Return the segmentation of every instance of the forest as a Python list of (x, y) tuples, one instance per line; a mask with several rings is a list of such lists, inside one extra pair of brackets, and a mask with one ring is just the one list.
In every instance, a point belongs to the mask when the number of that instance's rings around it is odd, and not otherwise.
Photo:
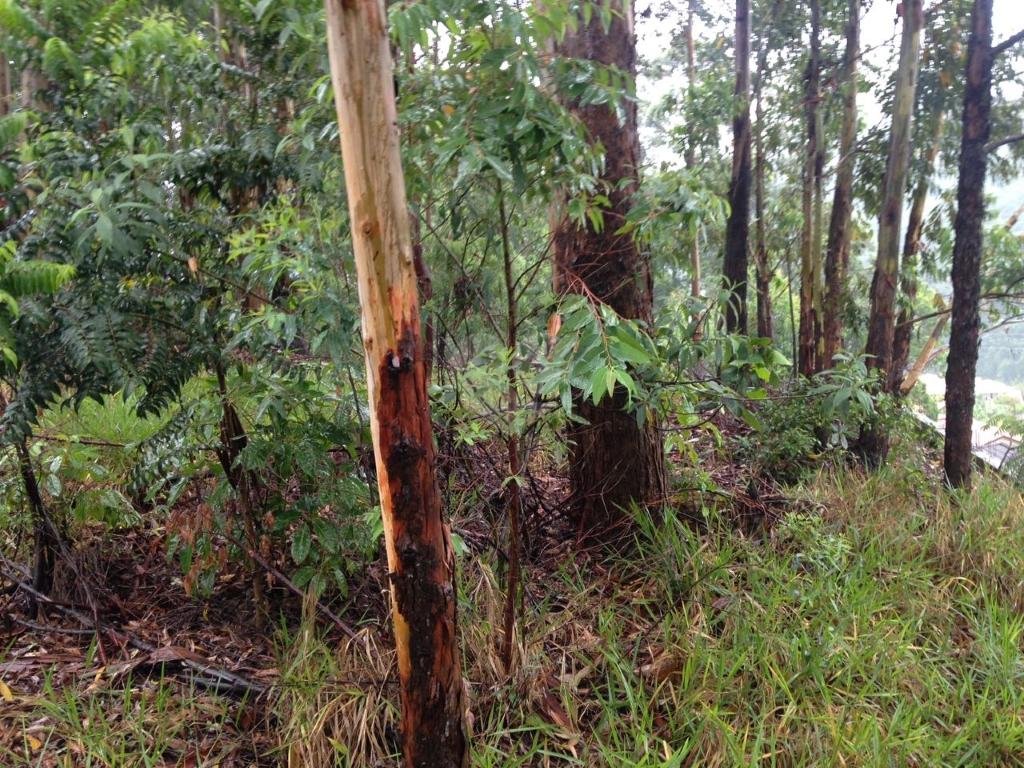
[(1024, 6), (1009, 0), (0, 0), (0, 766), (35, 768), (469, 768), (756, 766), (1024, 766), (1024, 296)]

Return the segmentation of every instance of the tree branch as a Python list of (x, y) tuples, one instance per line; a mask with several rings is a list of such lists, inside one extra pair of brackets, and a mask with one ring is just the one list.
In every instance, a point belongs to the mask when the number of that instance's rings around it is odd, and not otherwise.
[(1024, 28), (991, 49), (990, 55), (994, 58), (1000, 55), (1013, 46), (1024, 40)]
[(1002, 139), (991, 141), (984, 146), (985, 152), (990, 152), (1003, 146), (1021, 141), (1024, 141), (1024, 133), (1022, 133), (1003, 137)]

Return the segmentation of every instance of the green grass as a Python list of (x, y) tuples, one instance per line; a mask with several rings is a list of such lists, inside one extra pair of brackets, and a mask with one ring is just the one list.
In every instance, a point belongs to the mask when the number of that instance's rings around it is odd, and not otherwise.
[(169, 679), (121, 677), (110, 683), (101, 670), (87, 689), (70, 688), (56, 689), (49, 674), (38, 695), (15, 695), (13, 700), (0, 709), (0, 724), (6, 737), (0, 744), (0, 764), (14, 768), (42, 768), (52, 766), (72, 766), (84, 768), (163, 768), (180, 765), (216, 765), (228, 758), (247, 753), (248, 740), (239, 736), (234, 719), (240, 710), (234, 703), (198, 692)]
[[(789, 513), (768, 532), (744, 537), (710, 513), (708, 530), (699, 534), (677, 519), (641, 522), (634, 554), (603, 563), (573, 556), (554, 571), (533, 571), (512, 676), (506, 676), (496, 652), (503, 599), (499, 581), (487, 563), (464, 557), (460, 570), (460, 619), (474, 733), (474, 767), (585, 766), (668, 768), (695, 766), (1024, 766), (1024, 502), (1018, 492), (993, 479), (981, 479), (972, 494), (951, 498), (918, 471), (898, 464), (872, 476), (848, 470), (822, 474), (796, 490)], [(386, 634), (367, 628), (368, 653), (361, 643), (330, 644), (306, 626), (281, 640), (280, 680), (261, 728), (275, 746), (264, 753), (265, 764), (371, 766), (395, 763), (397, 709), (391, 654)], [(140, 703), (138, 690), (114, 706), (120, 717), (104, 719), (99, 694), (83, 700), (57, 691), (45, 691), (37, 711), (46, 713), (64, 750), (76, 743), (86, 756), (74, 765), (141, 766), (162, 753), (182, 729), (166, 690)]]
[[(512, 680), (504, 676), (494, 651), (502, 595), (486, 565), (463, 562), (462, 622), (467, 675), (472, 691), (475, 766), (648, 766), (1024, 766), (1024, 622), (1019, 611), (1024, 599), (1024, 506), (1020, 494), (994, 480), (983, 479), (973, 494), (951, 500), (919, 472), (898, 465), (871, 477), (855, 472), (824, 474), (796, 491), (794, 508), (762, 539), (746, 538), (715, 522), (700, 536), (678, 520), (641, 525), (636, 555), (594, 568), (565, 564), (554, 581), (542, 575), (534, 585)], [(347, 765), (371, 765), (385, 756), (352, 749)], [(332, 738), (343, 744), (353, 725), (338, 722)], [(345, 670), (358, 665), (351, 648), (342, 655)], [(318, 674), (328, 679), (339, 673), (320, 667)]]

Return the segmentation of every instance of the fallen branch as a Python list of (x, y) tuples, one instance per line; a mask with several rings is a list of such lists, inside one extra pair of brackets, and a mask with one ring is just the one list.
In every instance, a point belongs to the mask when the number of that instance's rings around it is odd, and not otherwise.
[[(66, 607), (34, 589), (31, 585), (17, 578), (17, 570), (9, 560), (0, 555), (0, 575), (14, 583), (18, 589), (34, 599), (39, 603), (45, 604), (74, 619), (85, 626), (93, 625), (95, 634), (104, 633), (121, 643), (129, 645), (146, 653), (152, 654), (157, 651), (158, 647), (127, 632), (106, 625), (73, 608)], [(266, 692), (266, 687), (237, 674), (202, 662), (182, 658), (173, 660), (198, 674), (190, 678), (193, 683), (218, 693), (233, 693), (256, 697)]]

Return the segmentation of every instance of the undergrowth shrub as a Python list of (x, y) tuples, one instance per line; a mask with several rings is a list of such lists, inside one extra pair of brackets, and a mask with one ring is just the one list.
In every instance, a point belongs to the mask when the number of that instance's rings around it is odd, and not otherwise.
[(766, 474), (784, 485), (799, 482), (826, 460), (838, 458), (850, 449), (865, 424), (876, 420), (893, 421), (894, 409), (889, 398), (876, 394), (875, 377), (866, 367), (863, 358), (837, 356), (838, 365), (809, 379), (799, 378), (774, 393), (766, 395), (756, 408), (755, 432), (738, 439), (740, 457), (754, 466), (757, 473)]

